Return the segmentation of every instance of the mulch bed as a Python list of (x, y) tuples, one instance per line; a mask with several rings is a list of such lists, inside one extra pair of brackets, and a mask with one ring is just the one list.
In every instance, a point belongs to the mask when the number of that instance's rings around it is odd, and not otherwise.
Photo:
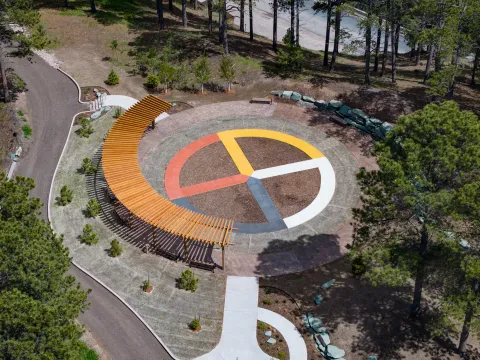
[[(289, 359), (289, 355), (288, 346), (283, 336), (278, 330), (271, 326), (264, 323), (263, 322), (263, 326), (260, 325), (261, 321), (257, 321), (257, 340), (260, 347), (265, 353), (280, 360), (280, 353), (284, 354), (283, 360)], [(266, 326), (268, 330), (272, 330), (272, 336), (276, 341), (276, 343), (272, 345), (267, 343), (269, 337), (265, 335), (265, 331), (264, 326)]]
[(181, 187), (193, 185), (233, 175), (239, 174), (238, 170), (229, 154), (221, 142), (219, 141), (199, 150), (189, 158), (183, 167), (180, 174), (180, 183)]
[(278, 211), (283, 218), (293, 215), (297, 213), (309, 205), (316, 197), (320, 189), (320, 173), (318, 169), (312, 169), (290, 174), (263, 179), (262, 181)]
[(310, 157), (302, 151), (288, 144), (273, 139), (249, 137), (245, 138), (237, 138), (236, 140), (242, 150), (254, 169), (257, 170), (311, 159)]
[(171, 102), (173, 106), (172, 107), (168, 112), (167, 110), (167, 114), (171, 115), (177, 113), (181, 112), (185, 110), (192, 109), (193, 107), (193, 106), (185, 102), (173, 101), (175, 102)]
[(88, 101), (93, 101), (97, 99), (96, 95), (93, 89), (97, 89), (100, 93), (107, 93), (109, 96), (109, 92), (104, 87), (98, 86), (84, 86), (86, 87), (81, 87), (81, 101), (90, 102)]
[(251, 223), (262, 223), (267, 221), (255, 198), (253, 196), (247, 184), (245, 183), (188, 197), (189, 201), (198, 209), (204, 213), (209, 215), (232, 219), (238, 222)]

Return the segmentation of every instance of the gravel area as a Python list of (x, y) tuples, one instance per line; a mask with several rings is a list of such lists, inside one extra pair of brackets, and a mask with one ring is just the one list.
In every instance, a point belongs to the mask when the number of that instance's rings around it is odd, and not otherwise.
[(273, 139), (249, 137), (245, 138), (237, 138), (236, 140), (254, 169), (254, 170), (258, 170), (276, 166), (283, 165), (296, 162), (310, 159), (310, 157), (300, 150), (288, 144)]
[(316, 197), (320, 189), (320, 173), (318, 168), (299, 172), (270, 178), (264, 179), (262, 181), (270, 196), (273, 202), (283, 218), (293, 215), (300, 211), (310, 204)]
[(238, 170), (232, 159), (222, 143), (219, 141), (199, 150), (190, 157), (184, 165), (180, 174), (180, 186), (184, 187), (222, 178), (233, 175), (239, 174)]
[(232, 219), (237, 222), (250, 223), (262, 223), (267, 221), (255, 198), (253, 196), (246, 183), (237, 185), (189, 197), (190, 202), (198, 209), (204, 213), (210, 215)]

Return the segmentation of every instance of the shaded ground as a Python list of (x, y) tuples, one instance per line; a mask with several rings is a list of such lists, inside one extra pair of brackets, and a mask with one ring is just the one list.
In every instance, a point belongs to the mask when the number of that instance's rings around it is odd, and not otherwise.
[[(407, 360), (422, 359), (451, 360), (460, 358), (452, 349), (453, 344), (447, 339), (432, 339), (421, 322), (410, 318), (408, 314), (412, 291), (409, 287), (397, 288), (373, 287), (363, 280), (355, 277), (351, 274), (351, 266), (348, 260), (341, 259), (334, 262), (315, 269), (295, 274), (261, 279), (261, 286), (270, 285), (283, 291), (266, 288), (272, 292), (266, 296), (264, 288), (260, 293), (260, 302), (267, 296), (272, 300), (272, 307), (261, 305), (281, 314), (291, 321), (300, 329), (301, 325), (299, 316), (308, 312), (321, 318), (328, 330), (332, 344), (346, 350), (345, 359), (362, 360), (373, 354), (380, 359), (403, 359)], [(322, 358), (313, 345), (313, 339), (303, 331), (310, 359), (318, 359)], [(478, 345), (477, 339), (471, 338), (467, 359), (479, 359), (480, 355), (476, 349)], [(334, 278), (336, 283), (328, 290), (321, 290), (320, 285)], [(322, 295), (324, 302), (316, 306), (313, 300), (316, 295)], [(295, 300), (298, 306), (290, 300), (282, 291), (288, 292)]]

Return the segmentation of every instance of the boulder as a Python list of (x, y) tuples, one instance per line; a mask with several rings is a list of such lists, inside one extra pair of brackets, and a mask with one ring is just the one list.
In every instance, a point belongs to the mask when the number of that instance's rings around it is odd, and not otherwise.
[(292, 95), (293, 92), (291, 91), (283, 91), (282, 95), (281, 96), (282, 98), (286, 98), (290, 99)]
[(338, 359), (342, 358), (345, 354), (345, 351), (333, 345), (329, 345), (326, 347), (325, 354), (328, 357), (326, 358)]
[(328, 109), (333, 110), (337, 110), (341, 108), (343, 106), (343, 102), (342, 102), (335, 100), (331, 100), (328, 104)]
[(273, 91), (271, 91), (270, 94), (276, 96), (281, 96), (283, 93), (283, 91), (275, 90)]
[(327, 108), (328, 104), (323, 100), (317, 100), (314, 102), (314, 106), (321, 110), (325, 110)]
[(291, 96), (290, 98), (295, 101), (300, 101), (302, 99), (302, 95), (301, 94), (296, 92), (292, 92)]
[(303, 96), (302, 99), (303, 101), (311, 103), (315, 103), (315, 99), (311, 97), (307, 96)]

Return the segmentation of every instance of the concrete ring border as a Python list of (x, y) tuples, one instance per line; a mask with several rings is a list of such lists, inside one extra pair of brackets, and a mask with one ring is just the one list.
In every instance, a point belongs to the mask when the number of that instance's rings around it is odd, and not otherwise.
[[(113, 295), (117, 298), (135, 315), (157, 340), (171, 357), (172, 359), (176, 360), (173, 354), (163, 341), (156, 334), (153, 330), (139, 314), (121, 297), (118, 294), (88, 271), (82, 267), (72, 260), (71, 261), (72, 264), (102, 286)], [(72, 119), (69, 132), (63, 148), (53, 175), (48, 198), (47, 212), (47, 216), (51, 226), (51, 202), (52, 196), (53, 186), (58, 170), (61, 161), (63, 157), (68, 144), (76, 116), (89, 110), (85, 110), (74, 115), (73, 119)], [(87, 102), (81, 102), (81, 90), (79, 85), (74, 78), (64, 71), (60, 69), (56, 69), (64, 74), (74, 82), (78, 89), (79, 93), (79, 103), (88, 104)]]

